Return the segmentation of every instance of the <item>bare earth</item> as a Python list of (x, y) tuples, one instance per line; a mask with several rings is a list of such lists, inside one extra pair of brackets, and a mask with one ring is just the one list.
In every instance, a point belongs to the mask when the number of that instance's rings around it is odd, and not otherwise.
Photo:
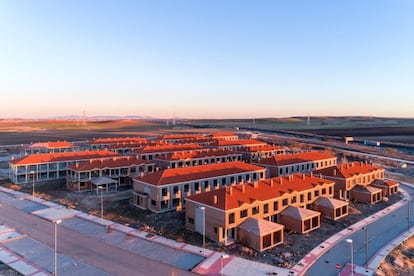
[(376, 272), (377, 276), (398, 275), (405, 276), (414, 275), (414, 235), (412, 237), (405, 241), (391, 252), (380, 265)]

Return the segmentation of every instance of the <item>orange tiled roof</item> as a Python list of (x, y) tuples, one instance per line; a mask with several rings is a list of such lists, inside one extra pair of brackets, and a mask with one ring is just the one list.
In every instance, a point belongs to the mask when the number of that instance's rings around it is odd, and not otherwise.
[(133, 153), (141, 154), (144, 153), (150, 153), (167, 152), (181, 151), (198, 150), (203, 149), (202, 147), (196, 144), (192, 144), (190, 143), (188, 144), (166, 144), (150, 146), (147, 146), (141, 149), (134, 150)]
[(196, 166), (181, 168), (177, 168), (161, 170), (141, 177), (137, 177), (133, 180), (135, 180), (147, 183), (154, 185), (163, 185), (176, 183), (187, 182), (196, 180), (224, 176), (234, 174), (256, 171), (261, 171), (266, 170), (262, 167), (249, 164), (242, 162), (236, 161), (234, 162), (228, 162)]
[(173, 140), (190, 139), (204, 139), (205, 137), (204, 135), (198, 134), (165, 134), (167, 135), (163, 135), (161, 139), (167, 140)]
[(125, 143), (131, 142), (140, 143), (146, 143), (147, 141), (147, 139), (139, 137), (118, 137), (114, 138), (98, 138), (94, 140), (91, 144), (106, 144)]
[(51, 142), (40, 142), (32, 144), (27, 147), (28, 149), (43, 148), (53, 149), (56, 148), (67, 148), (74, 147), (74, 144), (66, 141), (55, 141)]
[(166, 156), (160, 156), (155, 158), (158, 159), (171, 161), (174, 160), (197, 159), (196, 158), (217, 157), (224, 156), (232, 154), (237, 154), (239, 153), (233, 151), (225, 150), (217, 149), (219, 150), (196, 151), (181, 152), (177, 152), (171, 153)]
[(358, 162), (351, 162), (353, 163), (349, 163), (338, 165), (331, 167), (322, 169), (315, 171), (315, 173), (319, 173), (326, 176), (335, 177), (346, 179), (347, 178), (351, 178), (357, 175), (362, 175), (371, 173), (375, 171), (381, 170), (385, 170), (383, 168), (370, 164)]
[(278, 155), (268, 158), (262, 159), (256, 163), (265, 165), (274, 166), (282, 166), (300, 163), (307, 162), (323, 160), (328, 159), (336, 158), (336, 156), (324, 153), (318, 152), (305, 152), (303, 153), (299, 153), (282, 155)]
[(119, 156), (117, 153), (104, 150), (99, 151), (91, 151), (69, 152), (61, 152), (55, 153), (39, 154), (27, 155), (22, 158), (11, 161), (12, 164), (17, 165), (26, 165), (46, 163), (61, 162), (70, 161), (85, 160), (103, 158), (108, 158), (112, 157)]
[(217, 140), (216, 144), (218, 145), (216, 146), (251, 146), (262, 146), (267, 145), (265, 142), (257, 140), (251, 139), (242, 139), (240, 140)]
[(116, 157), (105, 159), (98, 159), (82, 162), (68, 166), (68, 169), (75, 171), (88, 171), (96, 169), (115, 168), (121, 168), (144, 164), (151, 164), (151, 163), (143, 160), (136, 157), (128, 156), (124, 156), (120, 157)]
[(230, 137), (237, 136), (236, 134), (229, 132), (217, 132), (212, 134), (211, 133), (211, 137), (214, 139), (226, 137)]
[[(256, 201), (265, 201), (282, 197), (285, 193), (290, 194), (296, 192), (301, 192), (311, 190), (318, 186), (326, 184), (334, 185), (333, 181), (314, 176), (314, 175), (295, 174), (295, 175), (283, 177), (277, 177), (270, 179), (260, 180), (255, 188), (253, 183), (245, 184), (240, 184), (211, 191), (190, 196), (186, 198), (199, 203), (224, 210), (229, 210), (241, 207), (244, 203), (249, 205)], [(217, 203), (214, 203), (215, 195), (217, 198)]]
[(244, 152), (258, 152), (280, 150), (284, 150), (284, 148), (279, 146), (267, 145), (263, 145), (265, 146), (256, 146), (244, 148), (237, 151)]

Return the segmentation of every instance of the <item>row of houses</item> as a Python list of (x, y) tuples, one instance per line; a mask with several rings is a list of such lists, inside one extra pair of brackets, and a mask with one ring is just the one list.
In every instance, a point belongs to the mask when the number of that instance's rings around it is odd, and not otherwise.
[(207, 237), (215, 241), (228, 244), (238, 240), (257, 250), (265, 250), (283, 242), (285, 229), (300, 233), (305, 233), (319, 228), (322, 217), (336, 220), (348, 215), (349, 200), (353, 200), (373, 204), (388, 196), (398, 192), (398, 182), (384, 180), (384, 168), (367, 163), (356, 162), (338, 165), (336, 156), (319, 152), (307, 152), (287, 154), (284, 148), (270, 145), (260, 141), (235, 137), (228, 133), (213, 136), (184, 134), (174, 135), (166, 135), (156, 141), (137, 137), (98, 139), (93, 142), (94, 151), (58, 151), (29, 155), (10, 162), (10, 179), (17, 184), (60, 179), (65, 179), (67, 188), (76, 191), (97, 191), (102, 188), (106, 191), (117, 191), (122, 188), (133, 186), (132, 197), (132, 205), (138, 208), (158, 213), (185, 209), (185, 225), (187, 229), (201, 233), (204, 228)]

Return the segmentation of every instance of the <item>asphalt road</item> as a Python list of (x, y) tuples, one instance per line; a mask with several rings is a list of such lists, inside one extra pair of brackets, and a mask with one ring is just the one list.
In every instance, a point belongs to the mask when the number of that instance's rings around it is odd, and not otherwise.
[[(368, 234), (368, 261), (375, 253), (401, 233), (408, 229), (408, 205), (405, 206), (383, 217), (368, 225), (367, 229), (362, 229), (352, 234), (348, 238), (353, 240), (354, 264), (364, 267), (366, 263), (366, 230)], [(316, 261), (307, 272), (306, 275), (311, 276), (328, 275), (337, 275), (338, 271), (335, 266), (336, 264), (340, 264), (342, 268), (347, 263), (351, 262), (351, 246), (343, 240), (334, 246)], [(414, 190), (413, 186), (403, 185), (401, 186), (410, 194), (414, 194)], [(410, 205), (411, 213), (411, 225), (413, 225), (413, 204)]]
[[(73, 257), (80, 260), (85, 263), (96, 267), (113, 275), (194, 275), (193, 273), (162, 263), (153, 260), (107, 244), (58, 225), (58, 253), (62, 253)], [(0, 206), (0, 223), (16, 229), (16, 231), (29, 236), (34, 239), (43, 243), (54, 249), (54, 224), (50, 222), (7, 205), (3, 203)]]

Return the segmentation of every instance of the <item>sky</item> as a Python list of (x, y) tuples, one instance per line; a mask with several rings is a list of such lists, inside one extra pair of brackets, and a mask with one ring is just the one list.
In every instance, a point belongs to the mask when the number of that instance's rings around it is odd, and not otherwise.
[(243, 118), (309, 116), (343, 116), (352, 115), (414, 118), (414, 0), (352, 0), (342, 1), (292, 0), (280, 1), (182, 0), (114, 1), (98, 0), (44, 1), (0, 0), (0, 118), (41, 118), (71, 115), (99, 116), (103, 115), (199, 118)]

